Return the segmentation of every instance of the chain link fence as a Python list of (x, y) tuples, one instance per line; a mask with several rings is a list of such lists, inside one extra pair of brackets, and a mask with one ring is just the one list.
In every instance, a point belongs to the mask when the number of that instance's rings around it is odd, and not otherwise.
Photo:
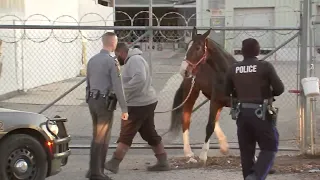
[[(3, 42), (0, 51), (2, 55), (1, 59), (3, 64), (0, 82), (0, 107), (35, 112), (39, 111), (84, 79), (85, 75), (85, 66), (89, 59), (101, 50), (101, 35), (108, 30), (96, 30), (94, 25), (90, 30), (28, 29), (23, 30), (18, 28), (0, 30), (0, 38)], [(260, 59), (265, 56), (280, 45), (285, 45), (267, 58), (274, 66), (285, 85), (286, 91), (275, 103), (280, 109), (280, 115), (278, 124), (282, 146), (295, 146), (299, 135), (297, 116), (297, 99), (295, 95), (288, 93), (288, 89), (298, 89), (297, 73), (299, 66), (299, 50), (297, 38), (288, 43), (284, 43), (294, 36), (297, 31), (229, 30), (212, 31), (210, 36), (220, 44), (238, 60), (242, 59), (240, 50), (241, 40), (250, 37), (256, 38), (260, 42), (262, 49)], [(153, 36), (146, 36), (135, 45), (143, 51), (143, 55), (152, 68), (153, 76), (153, 85), (158, 93), (159, 103), (156, 111), (165, 111), (171, 109), (174, 95), (183, 79), (178, 73), (181, 62), (184, 58), (187, 45), (191, 38), (191, 30), (153, 30)], [(56, 114), (70, 119), (67, 124), (69, 132), (73, 136), (72, 144), (89, 144), (91, 139), (91, 119), (85, 99), (85, 83), (82, 84), (42, 113), (53, 118)], [(202, 144), (205, 136), (205, 129), (209, 113), (209, 102), (192, 114), (191, 134), (190, 143), (195, 144)], [(237, 144), (236, 126), (228, 114), (230, 108), (224, 108), (221, 117), (221, 126), (227, 136), (230, 143)], [(132, 43), (146, 32), (141, 30), (124, 29), (116, 31), (120, 42)], [(170, 113), (156, 114), (156, 126), (160, 134), (166, 131), (170, 124)], [(112, 133), (112, 141), (116, 141), (120, 127), (120, 113), (118, 108), (115, 115), (115, 123)], [(6, 24), (18, 25), (27, 23), (17, 18), (3, 23), (0, 18), (1, 25)], [(196, 102), (195, 107), (207, 99), (202, 94)], [(145, 143), (139, 136), (134, 139), (134, 143)], [(183, 140), (177, 139), (172, 143), (181, 144)], [(150, 37), (154, 39), (151, 47), (148, 42)]]

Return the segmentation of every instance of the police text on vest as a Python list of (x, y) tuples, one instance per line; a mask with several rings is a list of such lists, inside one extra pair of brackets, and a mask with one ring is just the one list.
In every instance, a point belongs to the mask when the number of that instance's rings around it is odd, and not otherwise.
[(257, 65), (249, 65), (245, 66), (240, 66), (236, 67), (235, 72), (238, 73), (255, 73), (257, 69)]

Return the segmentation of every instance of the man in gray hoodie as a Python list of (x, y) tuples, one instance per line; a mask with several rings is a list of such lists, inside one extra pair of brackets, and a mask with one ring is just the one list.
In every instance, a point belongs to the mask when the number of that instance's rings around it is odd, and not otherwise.
[(123, 85), (128, 107), (129, 119), (121, 121), (121, 125), (120, 136), (117, 142), (118, 144), (117, 148), (113, 155), (112, 159), (105, 164), (105, 168), (113, 173), (117, 173), (119, 169), (119, 165), (128, 151), (137, 132), (139, 132), (141, 136), (152, 148), (158, 161), (155, 165), (147, 168), (150, 171), (165, 171), (169, 170), (169, 165), (167, 159), (167, 155), (164, 149), (164, 146), (162, 142), (162, 138), (160, 137), (155, 129), (154, 116), (154, 112), (158, 101), (155, 89), (152, 86), (152, 80), (148, 63), (146, 61), (141, 55), (142, 51), (137, 48), (130, 49), (123, 43), (119, 43), (115, 51), (117, 57), (120, 65), (123, 65), (122, 76)]

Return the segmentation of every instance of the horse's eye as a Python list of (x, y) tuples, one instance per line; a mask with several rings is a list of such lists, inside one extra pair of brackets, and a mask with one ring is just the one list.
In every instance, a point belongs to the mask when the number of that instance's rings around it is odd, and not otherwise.
[(196, 50), (199, 51), (200, 49), (200, 47), (196, 47)]

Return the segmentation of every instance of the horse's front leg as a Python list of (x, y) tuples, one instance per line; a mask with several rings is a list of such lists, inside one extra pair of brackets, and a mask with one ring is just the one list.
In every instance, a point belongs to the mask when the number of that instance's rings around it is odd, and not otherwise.
[(206, 163), (207, 159), (207, 155), (210, 147), (210, 139), (213, 133), (214, 132), (215, 132), (218, 138), (220, 146), (220, 151), (224, 154), (226, 154), (228, 152), (229, 146), (227, 142), (226, 136), (224, 134), (221, 128), (219, 123), (220, 113), (223, 107), (222, 105), (211, 100), (210, 103), (210, 111), (208, 121), (206, 128), (206, 133), (205, 142), (204, 142), (200, 156), (199, 155), (200, 160)]
[[(191, 93), (191, 94), (186, 102), (183, 107), (182, 126), (183, 134), (184, 152), (185, 157), (194, 157), (194, 154), (191, 149), (189, 137), (189, 133), (190, 127), (192, 110), (196, 101), (197, 97), (198, 98), (200, 91), (194, 88)], [(186, 97), (188, 92), (189, 92), (189, 89), (187, 93), (187, 91), (185, 91), (186, 95), (183, 97)]]

